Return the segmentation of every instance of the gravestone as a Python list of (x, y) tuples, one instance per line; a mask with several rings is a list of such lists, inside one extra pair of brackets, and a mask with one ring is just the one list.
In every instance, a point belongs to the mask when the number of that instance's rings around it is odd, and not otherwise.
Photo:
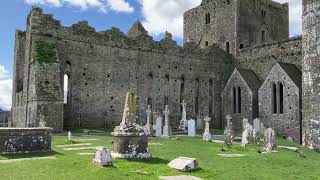
[(147, 120), (145, 127), (147, 135), (149, 136), (153, 136), (153, 127), (151, 123), (151, 118), (152, 112), (151, 107), (152, 106), (148, 105), (148, 109), (146, 110)]
[(198, 163), (195, 158), (181, 157), (179, 157), (175, 159), (168, 164), (169, 167), (177, 170), (186, 172), (187, 171), (191, 171), (199, 168)]
[(196, 136), (196, 127), (195, 120), (191, 119), (189, 120), (188, 121), (188, 136), (192, 136), (192, 137)]
[(182, 119), (180, 120), (180, 124), (178, 129), (181, 131), (186, 132), (187, 123), (186, 112), (186, 104), (184, 99), (182, 103), (181, 102), (182, 110)]
[(210, 125), (209, 124), (211, 120), (211, 118), (207, 116), (204, 118), (205, 126), (205, 130), (203, 136), (203, 140), (210, 141), (211, 140), (210, 127), (209, 128)]
[(271, 128), (269, 128), (265, 130), (264, 144), (264, 148), (263, 150), (268, 153), (271, 153), (273, 149), (274, 149), (276, 145), (275, 144), (275, 133), (273, 129)]
[(196, 127), (198, 130), (202, 130), (203, 128), (203, 119), (200, 113), (199, 113), (197, 117), (197, 120)]
[(243, 119), (243, 129), (242, 138), (241, 145), (242, 147), (246, 147), (246, 145), (253, 141), (252, 132), (253, 130), (252, 125), (249, 124), (248, 119), (244, 118), (246, 119)]
[(72, 135), (70, 131), (68, 131), (68, 141), (71, 141), (72, 139)]
[(230, 145), (231, 147), (233, 143), (234, 133), (231, 120), (232, 120), (231, 116), (229, 115), (226, 116), (227, 124), (227, 125), (224, 131), (225, 141), (224, 140), (225, 145), (230, 147)]
[(161, 116), (162, 115), (158, 115), (157, 112), (155, 116), (156, 118), (156, 123), (153, 127), (153, 128), (155, 131), (155, 136), (157, 137), (161, 137), (162, 135), (163, 120)]
[(113, 136), (113, 151), (112, 156), (116, 158), (133, 159), (140, 159), (151, 158), (151, 154), (148, 151), (148, 138), (145, 130), (146, 129), (136, 123), (137, 115), (137, 96), (131, 92), (127, 92), (126, 99), (124, 108), (122, 121), (119, 126), (117, 126), (112, 134)]
[(171, 138), (172, 136), (172, 132), (170, 124), (170, 112), (167, 104), (165, 107), (164, 116), (165, 114), (165, 124), (163, 128), (163, 132), (162, 137), (165, 138)]
[(253, 120), (253, 130), (252, 134), (254, 142), (255, 143), (259, 143), (260, 140), (259, 139), (260, 126), (261, 124), (260, 119), (257, 118)]
[(97, 146), (96, 151), (93, 158), (93, 162), (95, 165), (103, 167), (112, 166), (112, 159), (110, 150), (106, 148), (102, 147), (98, 147)]

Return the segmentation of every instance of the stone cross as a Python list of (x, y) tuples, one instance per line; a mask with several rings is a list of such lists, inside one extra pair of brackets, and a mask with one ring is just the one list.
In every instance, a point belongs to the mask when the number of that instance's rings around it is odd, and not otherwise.
[(186, 104), (184, 99), (182, 103), (181, 102), (182, 110), (182, 118), (180, 122), (179, 130), (186, 131), (187, 122), (186, 113)]
[(265, 130), (264, 145), (264, 151), (268, 153), (272, 152), (272, 151), (275, 147), (275, 133), (273, 129), (271, 128), (269, 128)]
[(128, 92), (126, 96), (126, 98), (123, 116), (121, 124), (122, 125), (130, 126), (135, 124), (136, 122), (137, 112), (136, 114), (137, 108), (137, 97), (134, 93), (130, 92)]
[(72, 134), (69, 130), (68, 133), (68, 141), (71, 141)]
[(146, 111), (147, 118), (147, 122), (145, 126), (146, 132), (146, 133), (148, 136), (152, 136), (153, 134), (153, 128), (151, 122), (151, 116), (152, 114), (151, 105), (148, 105), (148, 109)]
[(226, 125), (224, 133), (225, 139), (225, 145), (229, 147), (231, 147), (233, 143), (234, 133), (231, 120), (232, 119), (230, 115), (227, 115), (226, 117), (227, 123), (227, 127)]
[(196, 136), (196, 127), (195, 120), (191, 119), (192, 120), (188, 120), (188, 136), (192, 136), (192, 137)]
[(167, 106), (166, 104), (164, 113), (165, 119), (165, 124), (163, 128), (163, 132), (162, 137), (165, 138), (171, 138), (172, 136), (172, 132), (170, 124), (170, 113), (168, 105)]
[(205, 126), (205, 130), (203, 136), (203, 140), (209, 141), (211, 140), (210, 127), (209, 128), (210, 124), (209, 124), (211, 120), (211, 118), (207, 116), (204, 118)]

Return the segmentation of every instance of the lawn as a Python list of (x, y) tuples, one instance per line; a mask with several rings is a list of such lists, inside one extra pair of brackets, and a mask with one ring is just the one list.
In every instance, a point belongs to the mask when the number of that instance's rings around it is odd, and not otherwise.
[[(280, 149), (276, 149), (280, 152), (269, 154), (261, 154), (257, 153), (258, 146), (251, 145), (247, 148), (241, 148), (238, 145), (224, 152), (221, 151), (221, 145), (201, 140), (201, 136), (194, 138), (183, 136), (178, 136), (177, 139), (171, 140), (157, 139), (153, 138), (149, 139), (149, 149), (153, 156), (152, 160), (138, 161), (113, 159), (114, 166), (110, 168), (100, 168), (92, 165), (92, 155), (80, 155), (77, 153), (90, 153), (94, 150), (82, 150), (66, 151), (62, 148), (55, 145), (70, 144), (65, 136), (53, 136), (53, 153), (48, 153), (20, 154), (8, 156), (0, 156), (0, 159), (7, 159), (24, 157), (43, 156), (56, 156), (56, 160), (38, 160), (18, 162), (6, 164), (0, 164), (0, 179), (9, 180), (41, 179), (42, 180), (73, 180), (86, 179), (129, 180), (158, 179), (158, 176), (175, 175), (190, 175), (200, 177), (204, 179), (224, 179), (228, 180), (235, 179), (257, 179), (261, 180), (282, 179), (320, 179), (320, 154), (303, 148), (300, 149), (306, 154), (307, 158), (302, 158), (296, 153)], [(182, 173), (167, 167), (168, 162), (179, 156), (193, 157), (197, 159), (201, 168), (196, 171), (188, 173)], [(74, 138), (75, 143), (93, 143), (88, 146), (101, 146), (112, 147), (112, 137), (107, 135), (99, 136), (90, 136), (80, 135)], [(232, 158), (225, 158), (216, 155), (220, 153), (239, 153), (247, 155), (246, 157)], [(280, 139), (277, 144), (291, 144), (288, 142)], [(149, 173), (146, 175), (142, 175), (133, 171), (144, 171)], [(97, 139), (94, 141), (84, 142), (80, 139)]]

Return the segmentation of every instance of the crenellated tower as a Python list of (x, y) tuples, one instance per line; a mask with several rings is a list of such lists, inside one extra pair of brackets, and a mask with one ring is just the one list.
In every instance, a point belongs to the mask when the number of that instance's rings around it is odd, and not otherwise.
[(304, 145), (312, 149), (320, 148), (320, 95), (320, 40), (320, 0), (303, 0), (303, 59), (302, 63), (303, 73), (303, 141)]

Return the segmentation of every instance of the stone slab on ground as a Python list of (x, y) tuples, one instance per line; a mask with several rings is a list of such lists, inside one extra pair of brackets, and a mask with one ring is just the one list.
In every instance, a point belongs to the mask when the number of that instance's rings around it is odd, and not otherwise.
[(50, 156), (48, 157), (40, 157), (26, 158), (12, 159), (4, 160), (0, 160), (0, 164), (4, 164), (18, 162), (22, 161), (37, 160), (52, 160), (57, 158), (54, 156)]
[(62, 148), (66, 147), (64, 148), (69, 147), (74, 147), (85, 146), (89, 146), (93, 144), (91, 143), (85, 143), (81, 144), (72, 144), (60, 145), (56, 145), (56, 147)]
[(62, 150), (67, 151), (81, 150), (91, 150), (92, 149), (93, 150), (97, 147), (76, 147), (74, 148), (65, 148)]
[(243, 157), (247, 156), (243, 154), (218, 154), (218, 156), (229, 158)]
[(160, 176), (159, 179), (162, 180), (202, 180), (202, 178), (200, 178), (193, 176), (182, 175), (180, 176)]
[(216, 143), (220, 144), (224, 144), (225, 142), (221, 140), (212, 140), (210, 141)]
[(279, 148), (285, 149), (296, 152), (298, 151), (298, 148), (296, 147), (282, 146), (276, 146)]
[[(279, 151), (274, 150), (272, 151), (270, 152), (272, 153), (277, 153)], [(268, 154), (268, 152), (262, 152), (262, 154)]]
[(195, 158), (181, 157), (179, 157), (171, 161), (168, 165), (170, 167), (177, 170), (184, 171), (191, 171), (199, 168), (198, 163)]

